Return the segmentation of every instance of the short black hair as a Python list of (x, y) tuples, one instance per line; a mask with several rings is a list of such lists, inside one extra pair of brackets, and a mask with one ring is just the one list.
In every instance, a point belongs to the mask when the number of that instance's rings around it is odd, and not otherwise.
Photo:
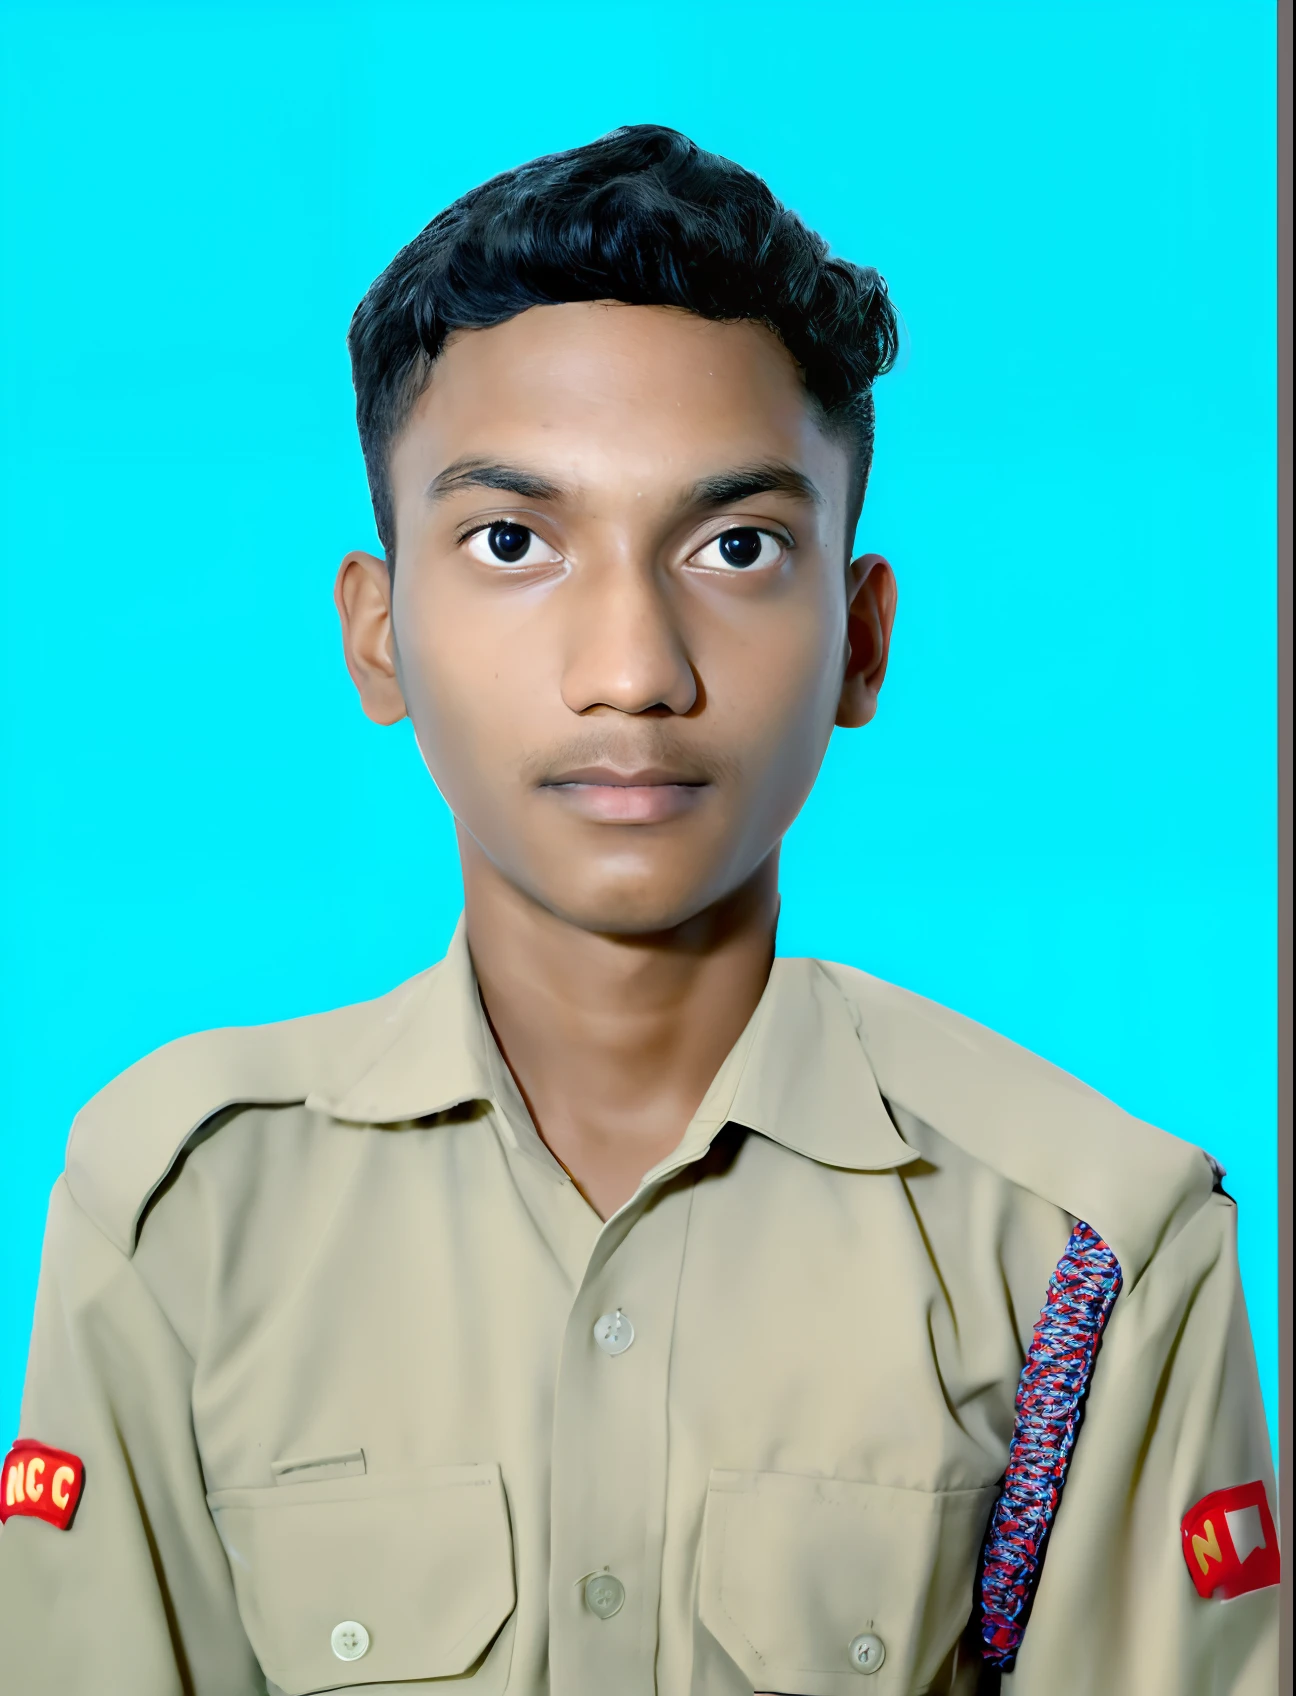
[(801, 368), (806, 387), (828, 425), (848, 435), (856, 455), (848, 542), (863, 502), (874, 440), (873, 380), (893, 366), (897, 352), (896, 316), (880, 273), (830, 255), (826, 241), (778, 201), (760, 177), (666, 127), (634, 124), (575, 149), (542, 157), (486, 181), (443, 210), (389, 264), (356, 307), (348, 334), (360, 435), (380, 541), (394, 564), (395, 528), (389, 477), (389, 451), (430, 379), (432, 366), (451, 331), (499, 324), (534, 306), (601, 300), (682, 308), (714, 321), (756, 320), (772, 328)]

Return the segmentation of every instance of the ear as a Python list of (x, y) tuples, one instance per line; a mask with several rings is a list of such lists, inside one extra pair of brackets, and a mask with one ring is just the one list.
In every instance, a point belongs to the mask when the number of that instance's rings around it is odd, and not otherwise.
[(334, 584), (334, 600), (339, 614), (345, 658), (349, 674), (358, 691), (364, 713), (377, 724), (393, 724), (406, 716), (406, 708), (396, 671), (391, 612), (391, 578), (386, 561), (364, 552), (354, 551), (344, 557)]
[(835, 724), (851, 728), (861, 727), (873, 719), (886, 670), (897, 600), (897, 582), (888, 561), (879, 554), (866, 554), (853, 561), (848, 570), (848, 584), (851, 600), (848, 609), (848, 639), (850, 648)]

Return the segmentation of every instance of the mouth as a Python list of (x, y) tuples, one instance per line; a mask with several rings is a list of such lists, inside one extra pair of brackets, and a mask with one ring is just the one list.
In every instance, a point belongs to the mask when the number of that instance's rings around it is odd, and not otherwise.
[(566, 771), (545, 781), (539, 788), (580, 815), (596, 822), (646, 824), (666, 822), (692, 810), (710, 787), (709, 781), (657, 767), (623, 770), (602, 765)]

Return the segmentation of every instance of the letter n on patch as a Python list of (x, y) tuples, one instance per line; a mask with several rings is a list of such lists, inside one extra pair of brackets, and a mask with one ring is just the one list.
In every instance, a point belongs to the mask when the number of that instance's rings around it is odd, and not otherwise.
[(1277, 1537), (1263, 1481), (1255, 1482), (1211, 1493), (1195, 1504), (1183, 1519), (1181, 1529), (1184, 1558), (1198, 1594), (1207, 1599), (1228, 1600), (1279, 1583), (1280, 1565)]

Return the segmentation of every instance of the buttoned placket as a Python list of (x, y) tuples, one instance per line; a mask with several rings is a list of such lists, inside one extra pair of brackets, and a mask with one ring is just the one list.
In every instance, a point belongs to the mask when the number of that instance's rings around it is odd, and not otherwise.
[[(684, 1161), (658, 1173), (602, 1228), (573, 1302), (564, 1337), (555, 1394), (552, 1457), (549, 1667), (551, 1690), (599, 1695), (612, 1689), (630, 1696), (653, 1696), (667, 1487), (667, 1392), (675, 1316), (694, 1186), (671, 1181)], [(624, 1601), (607, 1616), (597, 1604), (599, 1575), (607, 1575), (624, 1589)], [(615, 1349), (600, 1345), (596, 1332), (605, 1316), (621, 1320), (608, 1329)]]
[(497, 1050), (489, 1056), (498, 1128), (531, 1215), (571, 1280), (573, 1296), (564, 1331), (555, 1391), (551, 1445), (549, 1605), (549, 1689), (575, 1696), (654, 1696), (667, 1487), (667, 1396), (676, 1307), (695, 1187), (681, 1175), (708, 1152), (740, 1071), (745, 1044), (740, 1044), (673, 1154), (648, 1173), (627, 1203), (602, 1224), (540, 1138)]

